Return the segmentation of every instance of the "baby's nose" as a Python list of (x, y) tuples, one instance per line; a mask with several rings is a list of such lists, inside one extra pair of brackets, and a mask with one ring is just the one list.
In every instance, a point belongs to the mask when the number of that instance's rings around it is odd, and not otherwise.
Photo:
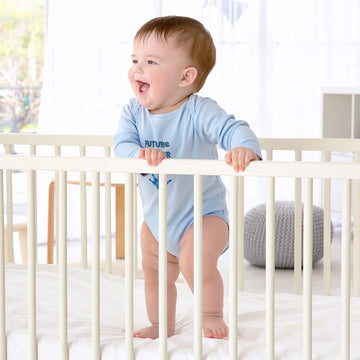
[(138, 63), (134, 65), (134, 73), (142, 73), (143, 71), (142, 67), (140, 63)]

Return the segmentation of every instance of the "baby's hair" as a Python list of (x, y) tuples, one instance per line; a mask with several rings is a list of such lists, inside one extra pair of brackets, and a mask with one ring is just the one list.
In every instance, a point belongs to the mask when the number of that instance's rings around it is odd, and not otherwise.
[(189, 51), (190, 56), (194, 64), (190, 65), (195, 67), (197, 71), (197, 76), (194, 83), (195, 92), (198, 92), (204, 84), (207, 77), (216, 63), (216, 50), (211, 36), (208, 30), (198, 21), (192, 18), (179, 16), (167, 16), (163, 17), (158, 17), (151, 20), (144, 24), (138, 31), (135, 36), (135, 39), (141, 41), (145, 40), (151, 33), (158, 37), (166, 40), (173, 35), (177, 46), (185, 46)]

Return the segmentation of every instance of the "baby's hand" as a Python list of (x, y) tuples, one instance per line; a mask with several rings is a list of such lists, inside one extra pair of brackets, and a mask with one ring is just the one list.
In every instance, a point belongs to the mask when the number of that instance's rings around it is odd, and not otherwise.
[(231, 150), (231, 151), (226, 154), (225, 158), (225, 162), (229, 165), (233, 167), (236, 172), (243, 171), (244, 171), (251, 161), (258, 160), (259, 160), (258, 156), (256, 154), (252, 149), (244, 147), (239, 147)]
[(141, 149), (139, 150), (139, 154), (140, 158), (146, 160), (149, 166), (155, 166), (161, 163), (161, 162), (165, 157), (165, 153), (162, 151), (158, 149), (154, 148), (147, 148), (145, 149)]

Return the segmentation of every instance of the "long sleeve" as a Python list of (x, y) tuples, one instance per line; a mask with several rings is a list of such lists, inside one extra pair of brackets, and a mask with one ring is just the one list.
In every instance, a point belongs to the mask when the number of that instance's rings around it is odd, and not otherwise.
[(120, 117), (118, 130), (114, 137), (114, 152), (115, 156), (122, 158), (126, 158), (130, 157), (137, 158), (139, 157), (138, 152), (141, 147), (138, 133), (137, 129), (136, 118), (136, 108), (131, 100), (128, 104), (123, 107)]
[(194, 117), (198, 119), (197, 124), (198, 131), (200, 136), (208, 141), (219, 144), (225, 150), (229, 151), (237, 147), (246, 147), (252, 149), (261, 159), (261, 149), (257, 138), (253, 131), (250, 128), (247, 122), (240, 120), (236, 120), (233, 115), (228, 114), (214, 101), (208, 98), (197, 98), (192, 111), (199, 115)]

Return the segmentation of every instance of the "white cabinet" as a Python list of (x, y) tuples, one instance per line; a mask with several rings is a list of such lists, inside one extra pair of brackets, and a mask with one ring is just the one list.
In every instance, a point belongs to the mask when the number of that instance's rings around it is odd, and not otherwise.
[(337, 88), (323, 88), (323, 123), (322, 136), (326, 138), (360, 138), (360, 88), (352, 88), (341, 87)]
[[(335, 88), (323, 88), (322, 136), (325, 138), (360, 138), (360, 87), (339, 87)], [(342, 182), (339, 180), (332, 181), (331, 198), (331, 205), (332, 217), (341, 218), (342, 200)], [(332, 152), (332, 162), (353, 162), (353, 153), (342, 153)]]

